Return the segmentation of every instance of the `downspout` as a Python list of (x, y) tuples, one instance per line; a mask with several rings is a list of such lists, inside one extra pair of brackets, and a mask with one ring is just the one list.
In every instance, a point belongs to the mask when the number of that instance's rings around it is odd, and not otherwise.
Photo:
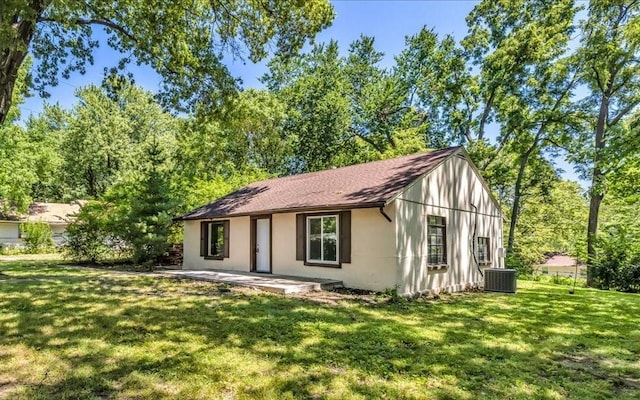
[(473, 207), (474, 211), (474, 226), (471, 246), (473, 259), (475, 263), (477, 269), (481, 276), (481, 277), (485, 277), (482, 270), (477, 259), (476, 253), (477, 233), (477, 220), (478, 210), (476, 206), (472, 203), (470, 203), (471, 207)]
[(384, 206), (381, 206), (379, 209), (380, 212), (388, 222), (392, 222), (392, 220), (384, 210)]

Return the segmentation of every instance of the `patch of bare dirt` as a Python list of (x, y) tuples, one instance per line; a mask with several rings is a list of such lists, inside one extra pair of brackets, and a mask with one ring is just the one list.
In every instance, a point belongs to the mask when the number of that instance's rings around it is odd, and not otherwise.
[(290, 294), (286, 296), (299, 298), (327, 305), (337, 305), (341, 302), (355, 302), (375, 305), (376, 304), (396, 303), (402, 305), (410, 303), (420, 303), (449, 302), (454, 301), (458, 298), (482, 291), (477, 289), (469, 289), (463, 292), (451, 293), (446, 292), (436, 293), (426, 293), (410, 297), (406, 297), (385, 293), (363, 290), (344, 288), (337, 288), (330, 291), (322, 291), (299, 294)]
[(5, 398), (17, 387), (17, 384), (15, 380), (3, 380), (1, 381), (0, 382), (0, 399)]
[(602, 366), (602, 363), (595, 359), (584, 355), (567, 355), (558, 360), (560, 364), (567, 368), (591, 375), (596, 378), (610, 382), (615, 387), (617, 391), (630, 390), (640, 390), (640, 379), (627, 375), (619, 373), (610, 373), (606, 368)]
[(369, 291), (359, 290), (344, 288), (338, 288), (331, 291), (319, 291), (286, 295), (289, 297), (298, 298), (330, 306), (336, 306), (343, 302), (357, 302), (369, 304), (377, 304), (383, 302), (384, 300), (380, 293)]

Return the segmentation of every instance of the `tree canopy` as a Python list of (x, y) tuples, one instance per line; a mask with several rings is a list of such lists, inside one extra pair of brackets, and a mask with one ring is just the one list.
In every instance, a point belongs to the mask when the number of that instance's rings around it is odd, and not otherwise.
[(160, 96), (164, 105), (181, 110), (192, 110), (196, 102), (217, 105), (224, 96), (237, 89), (237, 82), (229, 73), (223, 59), (224, 55), (236, 57), (247, 57), (254, 62), (265, 58), (270, 49), (284, 57), (294, 54), (319, 31), (329, 25), (333, 18), (333, 9), (327, 0), (298, 1), (294, 0), (264, 1), (239, 0), (155, 1), (124, 0), (115, 2), (99, 0), (95, 1), (61, 0), (11, 0), (0, 3), (0, 125), (6, 120), (11, 104), (13, 92), (21, 65), (29, 54), (34, 60), (33, 88), (45, 94), (48, 86), (57, 84), (60, 78), (68, 78), (72, 72), (85, 72), (87, 64), (93, 64), (93, 52), (101, 43), (96, 39), (95, 30), (102, 30), (106, 36), (106, 44), (122, 55), (112, 67), (117, 70), (125, 70), (130, 63), (146, 64), (162, 76), (162, 90)]

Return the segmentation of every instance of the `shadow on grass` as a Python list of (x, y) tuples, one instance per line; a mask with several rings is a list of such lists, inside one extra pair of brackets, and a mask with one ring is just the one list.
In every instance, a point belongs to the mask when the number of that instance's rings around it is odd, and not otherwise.
[(0, 320), (0, 364), (9, 366), (23, 346), (42, 360), (39, 375), (22, 383), (23, 391), (15, 395), (24, 398), (108, 398), (125, 393), (124, 397), (154, 398), (223, 396), (242, 398), (596, 398), (638, 398), (640, 371), (636, 361), (640, 351), (640, 333), (634, 316), (640, 315), (640, 297), (583, 290), (571, 297), (563, 288), (542, 286), (534, 290), (522, 290), (516, 296), (475, 294), (457, 296), (449, 302), (418, 302), (405, 305), (345, 303), (335, 307), (272, 295), (239, 292), (221, 293), (215, 284), (171, 281), (147, 278), (97, 278), (92, 280), (32, 282), (0, 285), (0, 309), (7, 312)]

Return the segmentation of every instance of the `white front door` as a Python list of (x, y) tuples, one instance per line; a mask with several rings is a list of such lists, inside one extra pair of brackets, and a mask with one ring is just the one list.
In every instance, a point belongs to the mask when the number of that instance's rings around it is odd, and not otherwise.
[(270, 272), (270, 219), (256, 219), (256, 272)]

